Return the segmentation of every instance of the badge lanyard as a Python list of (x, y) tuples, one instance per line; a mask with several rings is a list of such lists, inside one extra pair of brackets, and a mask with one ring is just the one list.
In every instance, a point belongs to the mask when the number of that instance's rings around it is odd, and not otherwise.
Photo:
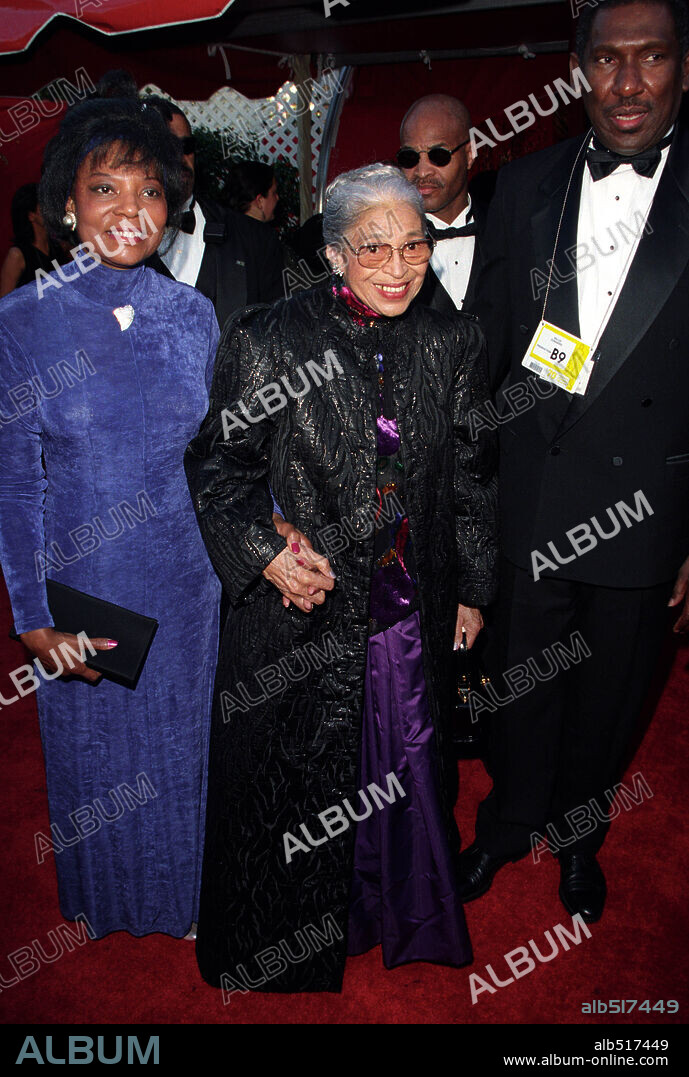
[(609, 313), (617, 300), (631, 260), (636, 248), (631, 246), (614, 292), (606, 306), (591, 345), (587, 344), (578, 337), (546, 321), (545, 316), (552, 278), (554, 263), (567, 201), (576, 168), (583, 151), (588, 145), (592, 131), (591, 127), (578, 152), (570, 172), (556, 233), (540, 322), (521, 363), (536, 373), (540, 378), (553, 382), (570, 393), (583, 395), (586, 391), (597, 355), (596, 350), (603, 333)]

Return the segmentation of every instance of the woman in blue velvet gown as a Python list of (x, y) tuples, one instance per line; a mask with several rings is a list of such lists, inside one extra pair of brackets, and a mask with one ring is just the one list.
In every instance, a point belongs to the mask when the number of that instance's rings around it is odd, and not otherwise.
[[(0, 301), (0, 554), (18, 634), (41, 663), (36, 692), (47, 777), (51, 830), (38, 840), (39, 860), (55, 853), (61, 912), (68, 920), (83, 915), (97, 938), (115, 930), (185, 936), (197, 916), (205, 796), (209, 717), (218, 642), (219, 585), (199, 533), (183, 470), (183, 451), (205, 412), (219, 329), (211, 302), (194, 290), (143, 266), (181, 207), (180, 148), (157, 113), (135, 101), (91, 100), (71, 108), (47, 151), (40, 199), (46, 222), (84, 245), (61, 279), (55, 271)], [(68, 637), (54, 630), (46, 599), (46, 577), (157, 619), (160, 624), (135, 691), (101, 678), (78, 661), (73, 676), (47, 680), (58, 669), (49, 652)], [(97, 648), (112, 647), (114, 640), (92, 641)]]

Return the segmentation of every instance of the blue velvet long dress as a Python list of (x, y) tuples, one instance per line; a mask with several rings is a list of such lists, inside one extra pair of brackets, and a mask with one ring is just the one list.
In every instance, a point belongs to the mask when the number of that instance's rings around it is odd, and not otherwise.
[(158, 931), (182, 937), (196, 918), (202, 847), (210, 708), (218, 641), (219, 585), (199, 533), (183, 468), (183, 453), (207, 410), (208, 392), (219, 332), (212, 304), (196, 291), (142, 266), (119, 271), (100, 265), (68, 282), (46, 288), (41, 298), (32, 282), (0, 301), (0, 554), (18, 633), (52, 625), (46, 602), (45, 576), (157, 619), (160, 625), (135, 691), (103, 679), (95, 687), (78, 678), (43, 681), (36, 692), (47, 777), (51, 830), (62, 914), (70, 920), (83, 913), (97, 937), (119, 929), (139, 935)]

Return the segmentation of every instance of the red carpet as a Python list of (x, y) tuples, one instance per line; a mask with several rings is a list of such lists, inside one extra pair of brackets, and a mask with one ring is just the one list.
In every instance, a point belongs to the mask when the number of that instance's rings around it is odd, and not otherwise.
[[(32, 1023), (442, 1023), (680, 1023), (686, 1019), (686, 912), (689, 875), (686, 766), (689, 755), (689, 652), (685, 645), (677, 653), (649, 730), (625, 779), (640, 771), (653, 795), (619, 814), (600, 857), (611, 890), (603, 920), (590, 928), (591, 935), (545, 964), (491, 994), (484, 990), (472, 1006), (470, 972), (489, 980), (484, 966), (491, 964), (499, 981), (510, 978), (503, 955), (534, 940), (544, 957), (551, 952), (543, 933), (557, 924), (573, 926), (557, 896), (558, 870), (549, 854), (536, 865), (530, 858), (504, 869), (489, 894), (466, 908), (475, 956), (473, 967), (455, 970), (420, 963), (386, 972), (378, 949), (348, 961), (342, 995), (301, 995), (234, 994), (225, 1006), (220, 992), (205, 985), (197, 972), (193, 944), (157, 935), (137, 940), (123, 933), (73, 946), (52, 963), (43, 960), (33, 973), (5, 988), (14, 975), (6, 956), (37, 941), (48, 957), (56, 952), (49, 933), (64, 922), (58, 907), (53, 853), (37, 865), (33, 834), (49, 833), (45, 779), (33, 696), (2, 709), (0, 716), (0, 820), (3, 869), (0, 962), (2, 1022)], [(472, 840), (475, 805), (491, 785), (480, 762), (462, 762), (458, 820), (465, 844)], [(630, 1015), (582, 1015), (581, 1005), (594, 999), (678, 1000), (678, 1014), (634, 1012)], [(22, 647), (6, 639), (9, 615), (4, 587), (0, 583), (0, 692), (6, 693), (9, 672), (25, 661)]]

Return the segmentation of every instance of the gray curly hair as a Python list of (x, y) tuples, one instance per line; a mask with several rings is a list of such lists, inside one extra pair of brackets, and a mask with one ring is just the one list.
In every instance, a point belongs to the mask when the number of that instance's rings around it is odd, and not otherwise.
[(363, 213), (378, 205), (388, 205), (393, 202), (405, 202), (418, 213), (423, 223), (424, 209), (422, 197), (416, 188), (408, 181), (397, 167), (376, 163), (342, 173), (331, 182), (326, 191), (326, 199), (323, 217), (323, 235), (326, 245), (340, 246), (344, 234), (352, 227)]

